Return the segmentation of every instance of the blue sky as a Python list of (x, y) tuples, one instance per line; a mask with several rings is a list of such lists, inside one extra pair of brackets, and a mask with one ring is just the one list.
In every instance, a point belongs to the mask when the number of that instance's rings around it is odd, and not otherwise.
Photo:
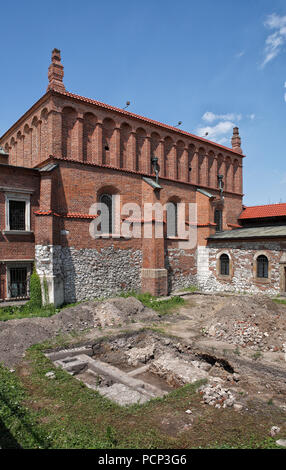
[(43, 2), (30, 0), (1, 3), (0, 136), (46, 91), (51, 51), (54, 47), (61, 49), (65, 73), (64, 82), (68, 90), (122, 108), (127, 100), (131, 101), (130, 111), (173, 125), (180, 121), (184, 130), (201, 135), (208, 131), (210, 139), (230, 146), (231, 129), (233, 125), (239, 125), (243, 150), (247, 157), (244, 161), (244, 201), (246, 205), (286, 202), (286, 151), (285, 147), (286, 77), (286, 0), (203, 0), (199, 2), (192, 0), (160, 0), (80, 1), (67, 0)]

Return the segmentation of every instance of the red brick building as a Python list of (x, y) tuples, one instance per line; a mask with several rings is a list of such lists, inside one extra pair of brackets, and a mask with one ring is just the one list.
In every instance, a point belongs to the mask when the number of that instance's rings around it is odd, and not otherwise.
[[(206, 289), (237, 290), (240, 283), (235, 280), (235, 264), (239, 262), (236, 252), (242, 256), (249, 241), (221, 237), (224, 233), (234, 236), (239, 230), (243, 239), (245, 220), (242, 203), (242, 166), (243, 156), (238, 128), (234, 128), (231, 149), (181, 130), (109, 105), (67, 92), (63, 82), (63, 68), (59, 50), (54, 48), (48, 74), (49, 83), (46, 93), (0, 138), (0, 272), (1, 300), (28, 296), (27, 280), (34, 262), (42, 279), (46, 278), (49, 289), (49, 300), (57, 304), (107, 295), (124, 290), (139, 289), (161, 296), (172, 290), (194, 284)], [(167, 235), (164, 222), (164, 238), (126, 237), (110, 233), (103, 238), (93, 238), (90, 234), (91, 223), (95, 218), (90, 209), (95, 202), (110, 200), (118, 200), (121, 207), (128, 203), (137, 203), (142, 209), (145, 203), (197, 203), (197, 246), (182, 249), (177, 231)], [(276, 243), (271, 264), (279, 263), (281, 256), (281, 239), (273, 235), (268, 241), (252, 240), (253, 250), (272, 251), (271, 242)], [(277, 278), (266, 281), (251, 282), (251, 288), (277, 291)], [(220, 253), (230, 257), (223, 275), (218, 268)], [(159, 159), (159, 178), (156, 184), (154, 158)], [(190, 223), (186, 209), (186, 226)]]

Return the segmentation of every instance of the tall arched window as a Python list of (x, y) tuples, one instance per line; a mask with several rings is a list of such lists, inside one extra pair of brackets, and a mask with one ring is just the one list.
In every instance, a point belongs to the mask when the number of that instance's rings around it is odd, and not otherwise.
[(268, 264), (268, 259), (265, 255), (261, 255), (257, 257), (257, 277), (260, 278), (268, 278), (268, 268), (269, 262)]
[(108, 210), (108, 233), (113, 233), (113, 204), (112, 195), (108, 194), (102, 194), (100, 197), (100, 202), (103, 204), (105, 204)]
[(168, 201), (166, 210), (167, 216), (167, 237), (177, 237), (178, 235), (178, 216), (177, 203), (173, 202), (169, 202)]
[(220, 257), (220, 274), (223, 275), (229, 275), (229, 256), (226, 254), (222, 254)]

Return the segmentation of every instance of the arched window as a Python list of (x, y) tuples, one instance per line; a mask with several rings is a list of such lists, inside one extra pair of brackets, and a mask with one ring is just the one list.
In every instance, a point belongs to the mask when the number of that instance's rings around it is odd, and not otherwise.
[(222, 210), (218, 209), (215, 209), (214, 216), (214, 222), (216, 225), (216, 232), (218, 232), (222, 231)]
[(257, 257), (257, 277), (260, 278), (268, 278), (268, 259), (265, 255), (261, 255)]
[(220, 257), (220, 274), (223, 275), (229, 275), (229, 256), (226, 254), (222, 254)]
[(113, 233), (113, 212), (112, 195), (108, 194), (102, 194), (100, 197), (100, 203), (105, 204), (108, 210), (108, 233)]
[(177, 203), (173, 202), (168, 202), (167, 205), (167, 237), (177, 237), (178, 235), (178, 218)]

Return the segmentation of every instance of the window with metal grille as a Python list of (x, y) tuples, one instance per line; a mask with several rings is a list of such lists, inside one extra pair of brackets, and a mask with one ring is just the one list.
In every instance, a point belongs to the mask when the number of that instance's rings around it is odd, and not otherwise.
[(16, 267), (14, 268), (10, 268), (10, 283), (9, 287), (10, 295), (11, 298), (18, 298), (27, 297), (28, 290), (27, 289), (27, 267)]
[(228, 255), (224, 254), (223, 253), (220, 257), (220, 274), (223, 275), (229, 275), (229, 259)]
[(26, 210), (26, 202), (24, 201), (18, 201), (10, 200), (9, 203), (9, 222), (10, 230), (21, 230), (25, 231), (26, 229), (26, 221), (25, 223), (26, 217), (25, 218)]
[(103, 194), (100, 198), (100, 202), (106, 205), (106, 206), (108, 210), (108, 233), (112, 234), (113, 232), (113, 212), (112, 195), (107, 194)]
[(265, 255), (261, 255), (257, 257), (257, 277), (262, 278), (268, 278), (268, 259)]
[(220, 210), (216, 209), (214, 213), (214, 222), (216, 225), (216, 230), (217, 232), (222, 231), (222, 210)]

